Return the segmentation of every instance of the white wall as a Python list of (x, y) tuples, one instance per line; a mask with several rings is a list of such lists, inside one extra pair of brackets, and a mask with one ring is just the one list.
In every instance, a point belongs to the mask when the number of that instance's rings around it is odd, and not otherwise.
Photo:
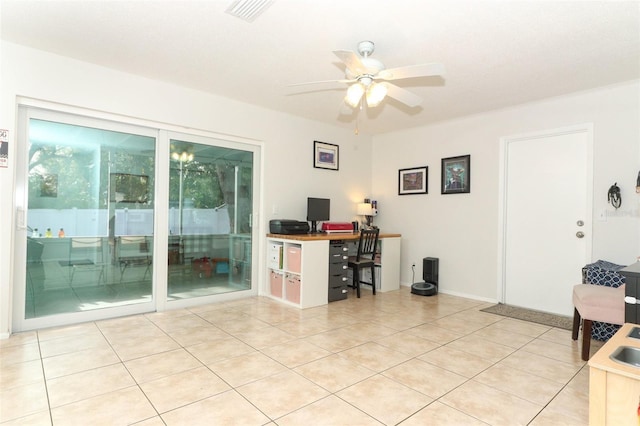
[[(438, 257), (440, 261), (440, 288), (445, 292), (494, 300), (498, 299), (498, 191), (500, 138), (585, 123), (594, 124), (593, 260), (604, 259), (621, 264), (632, 264), (640, 254), (640, 194), (635, 194), (635, 184), (640, 164), (640, 81), (623, 84), (546, 100), (432, 125), (374, 137), (373, 174), (373, 196), (379, 200), (379, 215), (375, 220), (383, 229), (402, 233), (401, 282), (408, 285), (413, 281), (422, 281), (422, 257)], [(440, 195), (440, 158), (471, 154), (471, 194)], [(398, 169), (429, 165), (429, 195), (397, 195)], [(622, 207), (617, 211), (607, 203), (607, 190), (615, 181), (622, 190)], [(411, 273), (411, 262), (416, 262), (415, 280)], [(607, 216), (607, 221), (597, 220), (600, 215)]]
[[(274, 218), (306, 219), (306, 196), (330, 197), (332, 220), (349, 222), (355, 218), (355, 202), (370, 194), (371, 139), (366, 134), (354, 135), (352, 131), (290, 116), (254, 106), (188, 89), (119, 72), (9, 43), (1, 42), (2, 58), (0, 77), (0, 127), (10, 131), (9, 168), (0, 168), (0, 187), (4, 189), (0, 206), (0, 223), (4, 224), (0, 246), (0, 336), (10, 331), (13, 249), (15, 235), (14, 198), (16, 143), (17, 97), (25, 97), (85, 109), (96, 115), (106, 113), (123, 115), (123, 121), (165, 123), (168, 128), (188, 133), (190, 129), (216, 133), (218, 137), (225, 134), (258, 140), (263, 147), (263, 213), (260, 220), (262, 236), (268, 231), (268, 220)], [(313, 169), (313, 143), (314, 139), (340, 145), (340, 171)], [(265, 246), (263, 237), (260, 246)]]

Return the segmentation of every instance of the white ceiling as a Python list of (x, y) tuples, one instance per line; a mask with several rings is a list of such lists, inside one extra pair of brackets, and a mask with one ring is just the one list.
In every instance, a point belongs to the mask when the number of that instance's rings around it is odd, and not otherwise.
[(233, 0), (187, 1), (64, 1), (0, 0), (2, 39), (132, 73), (185, 86), (323, 122), (354, 128), (356, 116), (339, 116), (345, 89), (288, 94), (287, 84), (344, 78), (344, 68), (332, 51), (340, 49), (356, 51), (359, 40), (373, 40), (377, 46), (373, 56), (389, 68), (431, 62), (443, 62), (447, 71), (445, 78), (415, 78), (397, 83), (425, 99), (421, 107), (410, 109), (389, 98), (378, 108), (359, 112), (359, 130), (373, 135), (568, 93), (640, 78), (640, 1), (597, 1), (367, 0), (277, 0), (251, 24), (224, 12)]

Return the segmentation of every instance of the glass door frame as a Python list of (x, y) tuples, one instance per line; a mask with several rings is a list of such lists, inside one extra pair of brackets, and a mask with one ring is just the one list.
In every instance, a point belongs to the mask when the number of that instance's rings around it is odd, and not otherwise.
[[(259, 211), (263, 188), (261, 179), (262, 171), (262, 145), (260, 141), (196, 130), (192, 133), (185, 133), (174, 130), (170, 125), (127, 118), (110, 114), (90, 112), (81, 109), (27, 99), (19, 99), (18, 108), (15, 193), (13, 198), (16, 217), (13, 231), (14, 251), (12, 264), (11, 317), (11, 332), (17, 332), (119, 317), (136, 314), (188, 307), (258, 295), (259, 284)], [(101, 309), (25, 319), (27, 243), (28, 174), (27, 159), (29, 142), (29, 123), (31, 118), (149, 136), (156, 139), (155, 162), (154, 215), (154, 245), (152, 275), (152, 300), (147, 302)], [(251, 271), (252, 280), (250, 289), (210, 296), (170, 301), (167, 300), (167, 288), (169, 224), (169, 201), (170, 139), (178, 138), (205, 144), (249, 151), (253, 152), (253, 186), (251, 238), (253, 242), (251, 253), (252, 264)]]

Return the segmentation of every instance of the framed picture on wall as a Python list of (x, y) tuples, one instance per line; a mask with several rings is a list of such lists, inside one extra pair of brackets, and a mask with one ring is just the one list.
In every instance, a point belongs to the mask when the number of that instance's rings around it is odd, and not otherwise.
[(398, 195), (423, 194), (428, 193), (428, 167), (426, 166), (412, 168), (402, 169), (399, 170), (398, 185)]
[(314, 167), (318, 168), (334, 170), (339, 170), (339, 146), (334, 144), (327, 143), (316, 141), (314, 141)]
[(470, 193), (470, 155), (456, 157), (444, 158), (441, 161), (441, 193), (445, 194), (466, 193)]

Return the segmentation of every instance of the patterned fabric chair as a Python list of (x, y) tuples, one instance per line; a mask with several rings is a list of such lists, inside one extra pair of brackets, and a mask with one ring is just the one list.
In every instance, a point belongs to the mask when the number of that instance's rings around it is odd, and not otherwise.
[[(586, 265), (583, 269), (583, 283), (616, 288), (625, 284), (625, 278), (617, 272), (626, 266), (620, 265), (603, 260), (599, 260), (591, 264)], [(594, 321), (591, 330), (591, 337), (595, 340), (602, 341), (606, 341), (614, 335), (620, 327), (620, 325), (601, 321)]]
[(624, 321), (625, 302), (624, 301), (625, 293), (624, 285), (619, 287), (603, 286), (584, 284), (574, 285), (572, 298), (575, 309), (574, 312), (572, 335), (572, 340), (577, 340), (581, 321), (583, 326), (582, 353), (581, 358), (585, 361), (589, 360), (592, 324), (596, 321), (614, 325), (622, 325)]

